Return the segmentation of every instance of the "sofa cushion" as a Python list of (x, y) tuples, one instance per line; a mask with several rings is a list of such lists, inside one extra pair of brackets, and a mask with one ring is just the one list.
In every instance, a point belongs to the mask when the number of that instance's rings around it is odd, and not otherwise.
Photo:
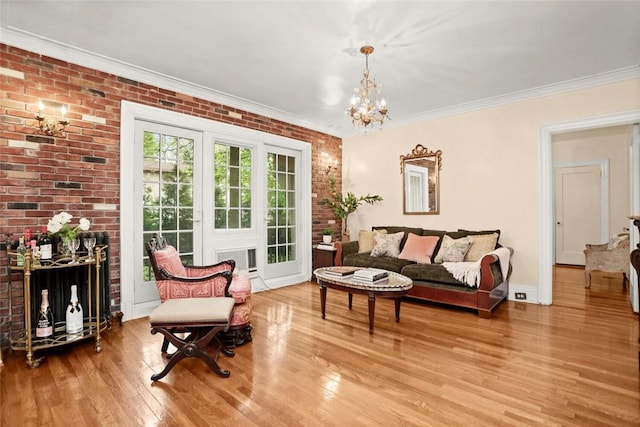
[(433, 255), (435, 248), (440, 239), (438, 236), (420, 236), (410, 232), (404, 247), (398, 257), (399, 258), (417, 262), (424, 264), (430, 264), (432, 255)]
[(381, 233), (385, 234), (388, 232), (385, 230), (376, 230), (372, 231), (366, 230), (360, 230), (358, 237), (358, 252), (363, 253), (367, 253), (371, 252), (374, 246), (374, 233)]
[(458, 229), (458, 233), (462, 233), (463, 234), (461, 237), (467, 236), (480, 235), (497, 233), (499, 238), (501, 232), (500, 229), (492, 230), (488, 230), (472, 231), (464, 229)]
[(377, 257), (373, 257), (369, 254), (359, 253), (355, 253), (344, 256), (343, 265), (347, 266), (370, 267), (374, 267), (398, 273), (400, 273), (403, 268), (411, 264), (415, 264), (414, 262), (397, 258), (385, 256)]
[(439, 283), (469, 287), (456, 279), (446, 269), (442, 264), (410, 264), (401, 269), (401, 274), (406, 276), (415, 281)]
[(370, 254), (372, 257), (387, 256), (397, 258), (400, 252), (400, 242), (404, 237), (404, 233), (400, 232), (392, 234), (386, 234), (378, 232), (374, 232), (374, 247)]
[(467, 237), (463, 237), (458, 239), (454, 239), (448, 234), (444, 236), (444, 237), (440, 248), (435, 258), (435, 263), (450, 262), (462, 262), (466, 253), (471, 245), (471, 240)]
[(469, 249), (464, 257), (464, 261), (477, 261), (481, 259), (484, 255), (494, 250), (496, 246), (498, 239), (498, 235), (497, 233), (487, 234), (470, 235), (466, 237), (471, 239), (472, 243)]

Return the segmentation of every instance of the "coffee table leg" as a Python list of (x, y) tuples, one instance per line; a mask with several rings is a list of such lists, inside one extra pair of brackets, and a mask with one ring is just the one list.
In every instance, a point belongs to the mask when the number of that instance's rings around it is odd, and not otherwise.
[(396, 322), (399, 322), (400, 316), (400, 310), (401, 298), (396, 298), (395, 301), (395, 314)]
[(369, 322), (369, 334), (373, 334), (374, 325), (375, 303), (375, 293), (373, 292), (369, 292), (368, 296), (368, 300)]
[(352, 293), (348, 293), (348, 306), (349, 310), (352, 310), (352, 305), (353, 295)]
[(327, 292), (327, 288), (321, 284), (320, 285), (320, 289), (321, 307), (322, 319), (325, 319), (326, 296)]

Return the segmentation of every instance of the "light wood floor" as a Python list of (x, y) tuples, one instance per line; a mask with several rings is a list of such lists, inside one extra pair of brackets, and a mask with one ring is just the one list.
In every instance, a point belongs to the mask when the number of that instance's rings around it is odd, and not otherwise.
[(5, 365), (0, 374), (1, 426), (231, 426), (408, 426), (512, 426), (640, 426), (640, 400), (638, 362), (638, 319), (631, 311), (620, 277), (595, 276), (591, 290), (584, 290), (582, 269), (558, 268), (555, 275), (554, 304), (548, 307), (511, 301), (502, 304), (489, 321), (471, 312), (426, 304), (402, 302), (400, 324), (393, 322), (393, 302), (377, 300), (374, 336), (368, 334), (366, 297), (354, 295), (354, 310), (348, 311), (346, 294), (329, 289), (326, 320), (321, 320), (318, 285), (311, 283), (253, 294), (254, 342), (237, 349), (235, 358), (219, 357), (220, 366), (232, 370), (229, 379), (219, 378), (198, 359), (183, 359), (164, 379), (153, 384), (149, 377), (165, 365), (159, 353), (162, 336), (150, 334), (147, 319), (129, 321), (104, 336), (102, 353), (96, 354), (90, 341), (50, 354), (37, 370), (26, 367), (23, 353), (5, 354)]

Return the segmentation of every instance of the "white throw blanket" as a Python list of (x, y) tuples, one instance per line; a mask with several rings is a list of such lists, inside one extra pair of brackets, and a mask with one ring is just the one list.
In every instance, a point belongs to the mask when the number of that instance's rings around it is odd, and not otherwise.
[[(478, 287), (480, 280), (480, 275), (481, 259), (474, 262), (444, 262), (442, 265), (460, 282), (465, 283), (471, 287)], [(500, 267), (502, 274), (503, 280), (505, 279), (509, 269), (510, 249), (502, 247), (491, 252), (486, 255), (494, 255), (498, 256)]]

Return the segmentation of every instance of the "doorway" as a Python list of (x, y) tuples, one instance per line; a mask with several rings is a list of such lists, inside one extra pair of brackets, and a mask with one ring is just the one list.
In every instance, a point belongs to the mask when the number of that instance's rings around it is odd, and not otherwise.
[[(568, 132), (602, 128), (611, 126), (630, 125), (640, 121), (640, 109), (622, 112), (547, 125), (542, 126), (540, 130), (539, 148), (540, 186), (539, 225), (539, 303), (548, 305), (552, 303), (554, 254), (555, 240), (553, 173), (552, 139), (556, 135)], [(630, 176), (637, 176), (640, 169), (640, 162), (630, 162)], [(640, 194), (632, 193), (631, 197), (631, 203), (634, 207), (640, 205)], [(629, 295), (634, 295), (633, 283)], [(637, 159), (637, 154), (630, 156)], [(633, 308), (637, 311), (637, 307)]]

